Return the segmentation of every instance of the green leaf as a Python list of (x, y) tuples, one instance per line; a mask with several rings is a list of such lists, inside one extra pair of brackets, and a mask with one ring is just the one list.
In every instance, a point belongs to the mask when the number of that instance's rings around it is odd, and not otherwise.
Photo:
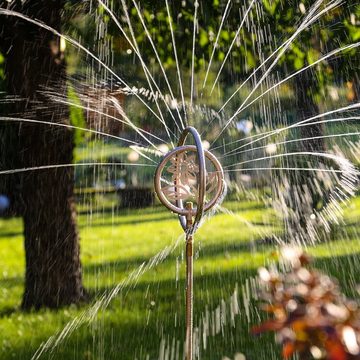
[(300, 59), (304, 59), (305, 58), (305, 54), (297, 45), (293, 44), (292, 43), (291, 49), (297, 57), (302, 58)]
[(268, 13), (270, 13), (270, 15), (274, 15), (275, 12), (277, 7), (277, 1), (265, 0), (263, 0), (263, 4)]
[(222, 62), (223, 61), (225, 57), (225, 53), (221, 51), (219, 51), (218, 54), (218, 60)]
[(348, 30), (350, 38), (351, 36), (352, 41), (358, 41), (360, 38), (360, 27), (358, 26), (353, 25), (349, 23), (345, 23), (346, 27)]
[(313, 64), (315, 62), (320, 58), (320, 54), (317, 50), (310, 48), (307, 52), (307, 61), (309, 64)]
[(253, 54), (251, 53), (253, 52), (247, 51), (246, 54), (246, 60), (247, 64), (250, 69), (254, 68), (256, 65), (256, 60)]
[(225, 30), (222, 30), (221, 33), (221, 38), (226, 41), (229, 41), (230, 37), (229, 31)]
[(295, 70), (297, 70), (301, 69), (304, 65), (304, 59), (299, 57), (296, 57), (294, 61), (294, 66)]
[(200, 31), (200, 36), (199, 43), (201, 47), (205, 47), (209, 42), (208, 35), (206, 31), (202, 29)]
[(98, 6), (98, 11), (100, 15), (103, 15), (105, 12), (105, 8), (101, 5)]

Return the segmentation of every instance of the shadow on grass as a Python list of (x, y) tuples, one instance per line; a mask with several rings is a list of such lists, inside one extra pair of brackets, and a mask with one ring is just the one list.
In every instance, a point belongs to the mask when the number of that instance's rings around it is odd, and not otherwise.
[(9, 277), (1, 279), (0, 280), (0, 288), (3, 289), (3, 288), (10, 289), (13, 287), (21, 285), (23, 285), (24, 278), (20, 276), (16, 276), (14, 277)]
[(19, 313), (21, 309), (20, 310), (20, 306), (5, 306), (1, 308), (0, 313), (0, 319), (6, 317), (8, 317), (15, 313)]
[(24, 235), (22, 231), (10, 231), (8, 232), (0, 232), (0, 241), (3, 240), (7, 240), (9, 238), (13, 238)]
[(110, 220), (102, 222), (98, 222), (97, 220), (94, 220), (88, 225), (81, 224), (79, 227), (81, 228), (90, 227), (109, 227), (109, 226), (113, 227), (117, 227), (125, 225), (138, 225), (146, 223), (154, 222), (158, 222), (170, 220), (174, 219), (169, 215), (165, 216), (153, 218), (149, 218), (149, 219), (140, 217), (136, 219), (132, 220), (118, 221), (114, 222)]
[[(93, 208), (78, 210), (77, 213), (79, 215), (87, 215), (102, 214), (100, 215), (106, 214), (110, 214), (114, 213), (117, 216), (125, 215), (123, 216), (131, 215), (135, 215), (137, 214), (142, 215), (147, 214), (165, 212), (169, 212), (161, 205), (156, 205), (143, 208), (125, 208), (118, 206), (111, 206), (101, 207), (95, 204)], [(89, 207), (92, 205), (88, 205)]]

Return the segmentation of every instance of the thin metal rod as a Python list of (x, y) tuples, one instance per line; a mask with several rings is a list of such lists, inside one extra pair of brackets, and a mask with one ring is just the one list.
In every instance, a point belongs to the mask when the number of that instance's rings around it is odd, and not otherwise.
[(186, 203), (186, 208), (188, 211), (188, 215), (186, 219), (187, 223), (186, 224), (189, 231), (186, 234), (186, 360), (192, 360), (193, 356), (193, 291), (193, 235), (191, 231), (193, 223), (193, 211), (192, 213), (193, 205), (190, 201)]
[[(189, 126), (190, 127), (185, 128), (180, 137), (178, 144), (179, 147), (184, 145), (186, 139), (189, 132), (193, 137), (196, 146), (198, 161), (199, 171), (198, 188), (197, 211), (195, 216), (195, 220), (194, 229), (199, 224), (203, 215), (204, 209), (205, 196), (206, 184), (206, 166), (205, 155), (202, 143), (201, 138), (197, 130), (193, 127)], [(179, 218), (183, 228), (184, 218), (180, 216)]]

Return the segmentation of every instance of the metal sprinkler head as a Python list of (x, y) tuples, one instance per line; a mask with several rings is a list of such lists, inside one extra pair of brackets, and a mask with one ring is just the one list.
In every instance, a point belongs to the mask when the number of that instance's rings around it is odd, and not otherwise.
[[(186, 345), (186, 360), (192, 360), (193, 356), (193, 236), (205, 212), (211, 209), (219, 200), (225, 189), (224, 176), (222, 166), (214, 155), (203, 148), (200, 136), (196, 129), (192, 127), (187, 127), (182, 133), (179, 140), (178, 147), (166, 154), (158, 166), (155, 175), (155, 190), (161, 203), (174, 213), (178, 214), (180, 222), (186, 234)], [(195, 145), (184, 145), (188, 134), (192, 135), (194, 139)], [(195, 202), (196, 206), (192, 206)]]
[[(224, 176), (222, 167), (218, 160), (211, 152), (204, 150), (200, 136), (196, 129), (192, 127), (187, 127), (182, 133), (177, 147), (165, 155), (157, 168), (155, 175), (155, 190), (159, 199), (163, 205), (173, 212), (179, 215), (179, 219), (182, 226), (185, 231), (189, 230), (186, 219), (191, 215), (194, 219), (191, 229), (195, 230), (200, 222), (204, 213), (214, 207), (224, 191)], [(188, 134), (192, 135), (196, 145), (184, 145)], [(194, 205), (191, 212), (186, 204), (191, 201)]]

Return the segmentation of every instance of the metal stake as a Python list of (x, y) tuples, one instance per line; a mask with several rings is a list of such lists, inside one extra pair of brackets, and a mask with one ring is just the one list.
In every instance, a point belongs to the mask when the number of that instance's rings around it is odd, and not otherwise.
[(188, 214), (186, 218), (186, 227), (187, 231), (186, 236), (186, 360), (192, 360), (193, 348), (192, 350), (193, 344), (193, 236), (190, 230), (193, 224), (192, 214), (193, 206), (193, 202), (186, 202), (186, 209), (188, 210)]

